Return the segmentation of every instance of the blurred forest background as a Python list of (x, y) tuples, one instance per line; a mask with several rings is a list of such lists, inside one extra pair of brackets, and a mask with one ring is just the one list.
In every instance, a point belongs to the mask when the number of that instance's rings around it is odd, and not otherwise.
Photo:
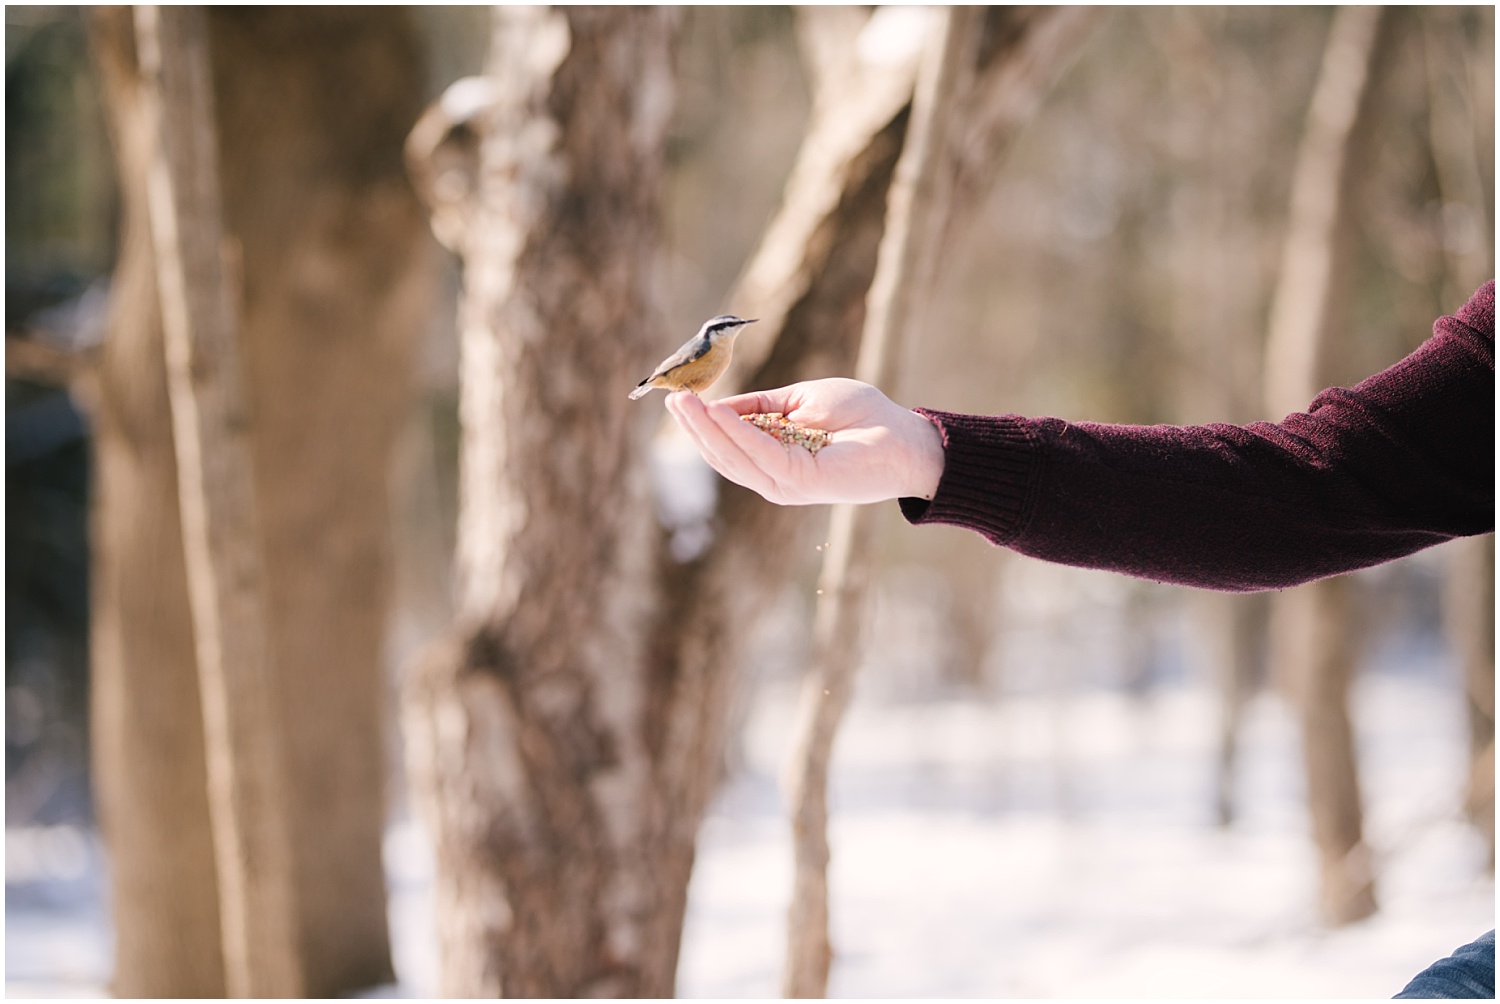
[[(898, 366), (897, 401), (949, 410), (1136, 423), (1269, 420), (1261, 381), (1299, 154), (1334, 8), (1156, 7), (1099, 9), (1058, 57), (1057, 75), (955, 232)], [(110, 532), (94, 512), (100, 407), (128, 396), (107, 372), (111, 296), (120, 292), (123, 195), (84, 9), (6, 6), (6, 811), (7, 986), (101, 989), (120, 972), (96, 955), (45, 954), (24, 932), (97, 930), (110, 910), (108, 843), (98, 837), (98, 771), (110, 768), (130, 728), (155, 729), (147, 714), (102, 734), (90, 610), (106, 589), (150, 596), (153, 576), (102, 586), (90, 534)], [(972, 755), (1002, 761), (963, 790), (991, 810), (1075, 818), (1098, 799), (1063, 735), (1067, 708), (1102, 693), (1141, 709), (1165, 695), (1201, 692), (1210, 740), (1179, 767), (1207, 780), (1165, 814), (1188, 832), (1233, 825), (1244, 812), (1232, 729), (1257, 699), (1275, 700), (1263, 598), (1227, 613), (1224, 598), (1042, 566), (954, 530), (905, 527), (893, 504), (882, 509), (873, 604), (851, 729), (867, 738), (835, 753), (881, 758), (868, 722), (887, 722), (891, 748), (924, 748), (953, 704), (982, 708), (1015, 733), (974, 739)], [(358, 355), (388, 357), (410, 384), (335, 415), (291, 408), (286, 441), (318, 422), (336, 431), (329, 450), (354, 452), (374, 425), (387, 439), (380, 482), (357, 487), (386, 531), (385, 554), (362, 566), (331, 536), (292, 534), (280, 561), (315, 580), (328, 567), (351, 579), (389, 575), (365, 621), (339, 621), (326, 644), (339, 648), (347, 631), (375, 654), (368, 684), (387, 872), (399, 886), (389, 834), (422, 832), (405, 743), (418, 669), (461, 619), (454, 585), (460, 518), (460, 268), (396, 187), (398, 145), (375, 167), (350, 169), (382, 208), (363, 220), (372, 241), (403, 232), (404, 246), (369, 256), (361, 278), (319, 276), (288, 297), (334, 282), (353, 299), (365, 285), (390, 298), (378, 322), (411, 328), (368, 349), (350, 335), (314, 362), (255, 360), (254, 337), (276, 323), (277, 288), (249, 289), (248, 380), (268, 379), (311, 401)], [(1403, 357), (1494, 272), (1494, 7), (1389, 8), (1382, 17), (1346, 168), (1337, 316), (1324, 379), (1347, 385)], [(662, 356), (728, 302), (781, 199), (813, 112), (813, 85), (793, 8), (687, 7), (674, 28), (673, 98), (660, 177), (660, 258), (650, 266), (653, 302), (634, 337), (642, 361)], [(1386, 793), (1422, 804), (1410, 828), (1473, 817), (1472, 887), (1485, 889), (1493, 859), (1493, 783), (1470, 773), (1493, 731), (1493, 543), (1448, 545), (1349, 580), (1355, 690), (1372, 674), (1419, 680), (1451, 699), (1454, 749), (1437, 794)], [(378, 92), (398, 143), (455, 81), (485, 72), (493, 32), (490, 8), (390, 8), (376, 28), (288, 9), (213, 23), (214, 56), (254, 81), (255, 35), (333, 39), (369, 31), (396, 70), (349, 68), (323, 114), (337, 116)], [(779, 771), (755, 738), (793, 713), (792, 688), (808, 659), (823, 530), (789, 551), (747, 634), (727, 711), (721, 785)], [(659, 514), (675, 560), (691, 566), (716, 530), (696, 515), (725, 492), (665, 431), (651, 453), (674, 493)], [(256, 149), (224, 167), (226, 220), (256, 241), (254, 174), (313, 154)], [(765, 992), (762, 983), (712, 982), (711, 939), (689, 903), (682, 989), (707, 995)], [(375, 953), (321, 987), (341, 993), (397, 982), (407, 992), (435, 992), (403, 967), (398, 943), (395, 974)], [(251, 84), (221, 92), (220, 127), (275, 117)], [(1026, 735), (1045, 735), (1042, 794), (1015, 785)], [(612, 409), (642, 374), (630, 369), (589, 390)], [(336, 733), (345, 699), (311, 688), (304, 697)], [(654, 396), (632, 414), (639, 441), (657, 435)], [(1383, 741), (1353, 703), (1360, 751)], [(284, 511), (264, 502), (270, 521), (302, 519), (294, 491)], [(728, 825), (739, 799), (713, 803), (710, 827)], [(135, 946), (132, 966), (171, 955), (159, 946)], [(358, 400), (357, 373), (328, 400)], [(1377, 860), (1396, 854), (1372, 823)], [(881, 991), (835, 977), (834, 992)], [(357, 937), (382, 942), (385, 917)], [(391, 937), (408, 936), (392, 907)]]

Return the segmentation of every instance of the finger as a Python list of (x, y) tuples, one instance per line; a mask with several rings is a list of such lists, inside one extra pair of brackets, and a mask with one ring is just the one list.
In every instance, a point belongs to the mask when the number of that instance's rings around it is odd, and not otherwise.
[(706, 420), (715, 427), (710, 440), (726, 465), (733, 473), (732, 480), (756, 491), (769, 500), (781, 504), (789, 504), (784, 468), (786, 458), (780, 445), (760, 431), (751, 427), (729, 408), (708, 404), (704, 409)]
[(709, 404), (705, 409), (707, 416), (717, 427), (724, 440), (719, 448), (728, 459), (733, 449), (739, 455), (729, 462), (753, 467), (768, 485), (767, 489), (755, 488), (769, 499), (784, 504), (796, 504), (800, 499), (793, 489), (796, 482), (793, 451), (774, 437), (744, 421), (730, 409)]
[(718, 430), (702, 411), (701, 407), (692, 407), (697, 398), (690, 394), (680, 392), (669, 395), (666, 400), (666, 407), (706, 461), (722, 474), (723, 461), (708, 439), (719, 436)]
[[(726, 479), (754, 491), (772, 501), (781, 501), (774, 480), (727, 435), (724, 430), (709, 414), (706, 405), (694, 395), (684, 393), (668, 405), (687, 430), (707, 462)], [(738, 424), (743, 424), (736, 416), (728, 420)]]
[[(709, 417), (758, 465), (782, 485), (783, 495), (801, 494), (800, 486), (813, 470), (808, 463), (812, 458), (806, 451), (790, 448), (780, 437), (743, 420), (742, 416), (715, 410), (715, 404), (709, 404), (706, 410)], [(793, 424), (819, 428), (827, 434), (825, 449), (844, 439), (845, 435), (838, 423), (825, 421), (820, 417), (815, 421), (809, 419), (804, 411), (800, 413), (800, 388), (807, 385), (800, 384), (781, 389), (788, 395), (789, 409), (780, 413)], [(815, 402), (812, 409), (823, 412)]]
[(685, 392), (672, 392), (665, 397), (665, 405), (668, 411), (685, 431), (697, 438), (703, 433), (702, 427), (707, 423), (707, 419), (700, 409), (690, 409), (686, 406), (695, 396)]
[(785, 387), (745, 393), (721, 399), (713, 403), (729, 407), (739, 415), (772, 412), (786, 413), (797, 405), (797, 384)]
[(851, 417), (849, 407), (854, 389), (862, 386), (851, 380), (836, 378), (801, 382), (774, 389), (747, 393), (724, 399), (718, 403), (727, 405), (740, 414), (776, 412), (800, 424), (814, 423), (832, 431), (847, 424)]

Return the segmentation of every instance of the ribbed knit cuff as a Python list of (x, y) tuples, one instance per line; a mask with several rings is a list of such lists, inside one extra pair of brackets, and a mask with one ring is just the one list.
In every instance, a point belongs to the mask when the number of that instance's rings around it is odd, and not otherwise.
[(1024, 419), (1018, 416), (973, 416), (916, 408), (916, 412), (933, 421), (942, 435), (945, 449), (944, 472), (932, 501), (906, 497), (898, 501), (905, 519), (914, 524), (940, 523), (975, 530), (997, 543), (1007, 542), (1023, 531), (1031, 516), (1041, 467), (1041, 455)]
[(1465, 305), (1457, 314), (1457, 319), (1483, 335), (1493, 337), (1495, 306), (1495, 282), (1491, 280), (1479, 288)]

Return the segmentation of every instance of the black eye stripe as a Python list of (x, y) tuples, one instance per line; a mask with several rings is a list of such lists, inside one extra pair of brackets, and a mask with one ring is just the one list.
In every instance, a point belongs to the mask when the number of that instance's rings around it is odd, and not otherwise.
[(748, 322), (738, 318), (727, 318), (722, 320), (716, 319), (709, 323), (706, 330), (709, 332), (716, 332), (730, 329), (742, 326)]

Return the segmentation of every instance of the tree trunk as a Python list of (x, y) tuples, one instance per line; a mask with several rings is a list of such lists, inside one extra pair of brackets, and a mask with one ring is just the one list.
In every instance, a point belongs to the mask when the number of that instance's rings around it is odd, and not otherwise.
[[(704, 552), (685, 560), (670, 553), (642, 479), (647, 468), (645, 435), (632, 435), (612, 393), (672, 346), (644, 333), (645, 277), (656, 226), (652, 200), (661, 152), (648, 144), (625, 146), (605, 125), (630, 129), (629, 115), (600, 111), (633, 94), (659, 92), (669, 29), (659, 12), (501, 12), (492, 74), (455, 85), (412, 131), (412, 174), (432, 205), (434, 230), (464, 257), (465, 443), (459, 561), (472, 569), (460, 591), (459, 636), (428, 659), (408, 685), (405, 709), (412, 780), (437, 842), (441, 952), (447, 993), (671, 995), (697, 830), (720, 775), (728, 713), (747, 632), (811, 538), (807, 511), (769, 506), (752, 493), (723, 484)], [(744, 379), (760, 387), (847, 371), (852, 362), (884, 220), (884, 202), (906, 123), (900, 95), (854, 120), (827, 118), (809, 133), (782, 208), (729, 303), (769, 328)], [(546, 366), (522, 337), (538, 323), (549, 330)], [(597, 52), (607, 36), (616, 47), (616, 76), (599, 76)], [(509, 46), (547, 55), (523, 73)], [(584, 477), (569, 473), (587, 452), (603, 470)], [(541, 150), (505, 146), (512, 137), (542, 137)], [(836, 148), (812, 149), (839, 129), (852, 130)], [(603, 321), (581, 324), (569, 308), (580, 304)], [(501, 421), (482, 416), (484, 402), (505, 408)], [(482, 565), (487, 553), (506, 565), (493, 576)], [(534, 210), (516, 222), (515, 205)]]
[[(1265, 405), (1275, 418), (1304, 409), (1323, 385), (1332, 332), (1338, 323), (1339, 272), (1347, 225), (1353, 140), (1376, 47), (1381, 15), (1380, 8), (1345, 7), (1334, 16), (1294, 175), (1286, 244), (1272, 308), (1264, 379)], [(1333, 924), (1351, 923), (1376, 910), (1372, 856), (1362, 840), (1362, 812), (1352, 731), (1348, 714), (1348, 689), (1355, 657), (1348, 579), (1334, 578), (1278, 593), (1273, 600), (1270, 647), (1272, 671), (1289, 690), (1301, 718), (1310, 816), (1321, 860), (1321, 905), (1324, 918)]]
[[(298, 916), (296, 950), (309, 993), (326, 997), (391, 979), (382, 859), (381, 651), (389, 559), (386, 478), (394, 430), (407, 404), (411, 349), (423, 322), (428, 255), (420, 210), (403, 176), (400, 153), (405, 130), (418, 111), (419, 68), (410, 19), (398, 9), (351, 13), (327, 9), (216, 9), (209, 13), (226, 245), (244, 356), (258, 515), (284, 748)], [(91, 14), (96, 62), (110, 112), (124, 205), (123, 240), (101, 369), (96, 426), (97, 487), (93, 526), (96, 782), (111, 859), (116, 938), (115, 989), (122, 996), (221, 996), (225, 993), (198, 690), (195, 674), (152, 254), (144, 222), (145, 126), (139, 101), (130, 8), (97, 8)]]
[[(785, 997), (824, 997), (833, 953), (828, 930), (827, 775), (832, 742), (852, 692), (853, 679), (861, 654), (861, 637), (872, 567), (877, 508), (842, 505), (833, 508), (815, 618), (811, 662), (804, 682), (794, 746), (790, 800), (796, 871), (788, 920), (788, 954), (782, 989)], [(937, 248), (935, 237), (947, 214), (952, 180), (949, 138), (955, 111), (972, 75), (981, 16), (977, 8), (961, 7), (945, 11), (925, 47), (913, 97), (912, 127), (897, 167), (855, 375), (863, 381), (889, 387), (896, 359), (930, 280)]]
[(435, 248), (401, 160), (405, 135), (421, 111), (422, 71), (416, 27), (407, 8), (270, 7), (212, 8), (209, 18), (220, 141), (224, 216), (243, 278), (240, 308), (269, 617), (289, 785), (289, 812), (307, 993), (322, 997), (392, 981), (382, 849), (387, 764), (384, 653), (393, 577), (389, 481), (397, 435), (413, 401), (415, 349), (435, 291)]
[[(847, 204), (866, 178), (879, 176), (878, 165), (869, 162), (872, 153), (883, 154), (897, 155), (878, 139), (897, 119), (903, 137), (915, 71), (915, 58), (871, 65), (860, 57), (855, 41), (871, 17), (854, 7), (799, 7), (796, 24), (805, 69), (812, 87), (812, 107), (804, 138), (787, 183), (783, 201), (731, 295), (731, 304), (745, 316), (756, 316), (761, 322), (739, 339), (729, 370), (706, 396), (729, 396), (751, 387), (753, 373), (764, 377), (774, 351), (795, 344), (785, 333), (786, 326), (798, 323), (792, 311), (806, 306), (809, 290), (829, 278), (823, 274), (831, 259), (827, 242), (842, 235), (834, 227), (848, 220)], [(853, 277), (861, 292), (860, 321), (864, 320), (862, 295), (873, 274), (868, 271)], [(883, 210), (888, 172), (877, 193)], [(882, 213), (873, 238), (878, 244), (884, 223)], [(859, 324), (851, 328), (858, 339)], [(828, 376), (840, 371), (828, 367)]]
[(1448, 575), (1444, 593), (1445, 621), (1449, 640), (1459, 663), (1469, 735), (1469, 768), (1463, 791), (1463, 811), (1487, 841), (1490, 867), (1494, 867), (1495, 849), (1494, 744), (1495, 732), (1494, 685), (1495, 639), (1495, 558), (1493, 534), (1454, 542), (1448, 546)]
[(119, 997), (222, 997), (225, 988), (203, 733), (178, 503), (177, 467), (170, 434), (171, 418), (144, 182), (151, 140), (140, 102), (131, 7), (103, 7), (90, 11), (91, 44), (110, 125), (121, 188), (121, 249), (112, 281), (108, 334), (100, 355), (97, 402), (91, 413), (94, 436), (95, 489), (91, 528), (92, 596), (91, 652), (93, 769), (102, 830), (109, 851), (115, 951), (113, 993)]
[[(1485, 191), (1473, 131), (1457, 111), (1467, 104), (1466, 86), (1454, 79), (1454, 67), (1463, 65), (1462, 40), (1452, 12), (1436, 8), (1423, 11), (1423, 25), (1429, 98), (1429, 136), (1444, 212), (1445, 280), (1443, 284), (1444, 310), (1452, 311), (1493, 275), (1492, 244), (1459, 231), (1466, 225), (1485, 220)], [(1470, 738), (1470, 763), (1464, 798), (1465, 813), (1487, 840), (1492, 868), (1495, 854), (1494, 753), (1494, 717), (1495, 572), (1493, 535), (1455, 541), (1447, 546), (1448, 564), (1444, 598), (1445, 618), (1449, 639), (1460, 665)], [(1494, 228), (1480, 225), (1473, 229), (1486, 234)]]
[[(1046, 95), (1070, 65), (1086, 37), (1102, 15), (1102, 8), (1083, 6), (1004, 6), (987, 8), (976, 49), (977, 70), (955, 118), (953, 133), (946, 140), (955, 161), (951, 200), (956, 207), (977, 207), (990, 192), (1008, 149), (1021, 129), (1033, 118)], [(982, 217), (980, 213), (954, 212), (943, 221), (939, 244), (945, 247), (964, 238), (964, 230)]]
[(205, 14), (200, 8), (146, 8), (136, 9), (136, 40), (142, 79), (142, 102), (152, 145), (147, 171), (147, 206), (156, 258), (190, 609), (192, 614), (207, 755), (209, 811), (220, 892), (220, 922), (227, 990), (233, 996), (300, 996), (305, 983), (296, 953), (298, 922), (285, 804), (286, 784), (264, 600), (235, 310), (223, 262), (216, 143)]
[(1239, 759), (1239, 741), (1245, 710), (1256, 691), (1260, 679), (1269, 602), (1264, 594), (1239, 595), (1220, 593), (1202, 593), (1194, 598), (1194, 621), (1205, 648), (1205, 660), (1212, 669), (1219, 700), (1218, 745), (1215, 767), (1215, 814), (1219, 826), (1230, 826), (1238, 814), (1237, 770)]
[[(914, 131), (903, 151), (887, 214), (888, 226), (871, 292), (856, 377), (876, 385), (889, 385), (900, 358), (903, 337), (916, 320), (943, 245), (951, 238), (955, 192), (974, 199), (987, 183), (996, 161), (1059, 73), (1093, 16), (1068, 10), (963, 8), (948, 10), (925, 51), (913, 106)], [(796, 868), (788, 924), (788, 958), (782, 987), (785, 997), (823, 996), (833, 955), (828, 932), (826, 792), (829, 756), (840, 718), (850, 698), (873, 559), (875, 509), (840, 506), (833, 509), (814, 628), (813, 652), (799, 708), (789, 794), (792, 810)]]
[[(737, 345), (734, 364), (709, 395), (752, 387), (772, 387), (849, 372), (854, 364), (885, 224), (887, 197), (908, 124), (907, 108), (915, 61), (864, 67), (854, 59), (853, 34), (868, 18), (860, 11), (805, 7), (798, 12), (799, 35), (807, 50), (816, 37), (833, 43), (832, 51), (808, 51), (808, 73), (815, 83), (813, 113), (780, 207), (728, 302), (740, 315), (761, 318), (749, 343)], [(698, 826), (720, 779), (731, 700), (740, 679), (745, 643), (760, 614), (781, 591), (821, 531), (814, 509), (768, 505), (754, 492), (720, 481), (718, 505), (704, 522), (718, 531), (702, 556), (681, 562), (663, 548), (658, 557), (663, 599), (649, 647), (653, 681), (648, 734), (662, 736), (652, 749), (658, 781), (668, 805), (662, 869), (675, 898), (655, 937), (665, 960), (675, 967)]]
[[(1169, 145), (1162, 152), (1174, 160), (1165, 167), (1175, 179), (1181, 226), (1173, 226), (1170, 303), (1172, 351), (1177, 354), (1174, 423), (1246, 422), (1264, 417), (1261, 375), (1265, 355), (1263, 305), (1267, 290), (1260, 269), (1245, 268), (1245, 249), (1261, 242), (1261, 228), (1275, 224), (1249, 212), (1246, 204), (1273, 163), (1244, 156), (1249, 138), (1233, 143), (1212, 143), (1191, 152)], [(1244, 710), (1263, 684), (1269, 595), (1195, 591), (1187, 596), (1192, 631), (1216, 694), (1218, 709), (1213, 810), (1220, 825), (1230, 826), (1238, 814), (1237, 769)], [(1227, 87), (1219, 52), (1200, 44), (1208, 20), (1216, 16), (1210, 9), (1155, 8), (1140, 14), (1169, 79), (1171, 122), (1161, 123), (1164, 132), (1196, 128), (1202, 114), (1217, 118), (1236, 113), (1236, 88)], [(1179, 95), (1200, 96), (1184, 104)]]
[(672, 894), (652, 873), (660, 816), (641, 719), (645, 706), (642, 625), (652, 609), (648, 570), (653, 542), (641, 413), (627, 410), (628, 374), (648, 368), (657, 350), (648, 285), (659, 233), (657, 205), (671, 92), (672, 15), (660, 9), (497, 8), (487, 80), (491, 98), (478, 121), (478, 171), (466, 230), (447, 234), (464, 258), (464, 293), (460, 313), (462, 442), (456, 636), (421, 665), (408, 690), (407, 729), (415, 792), (424, 803), (437, 849), (435, 896), (444, 996), (667, 996), (672, 980), (645, 953), (648, 930)]
[(1343, 575), (1279, 593), (1273, 600), (1271, 619), (1271, 667), (1289, 693), (1300, 718), (1308, 803), (1313, 838), (1320, 856), (1320, 902), (1322, 914), (1329, 924), (1342, 925), (1367, 917), (1376, 910), (1373, 855), (1362, 840), (1362, 805), (1358, 782), (1358, 765), (1347, 700), (1356, 657), (1351, 611), (1353, 581)]

